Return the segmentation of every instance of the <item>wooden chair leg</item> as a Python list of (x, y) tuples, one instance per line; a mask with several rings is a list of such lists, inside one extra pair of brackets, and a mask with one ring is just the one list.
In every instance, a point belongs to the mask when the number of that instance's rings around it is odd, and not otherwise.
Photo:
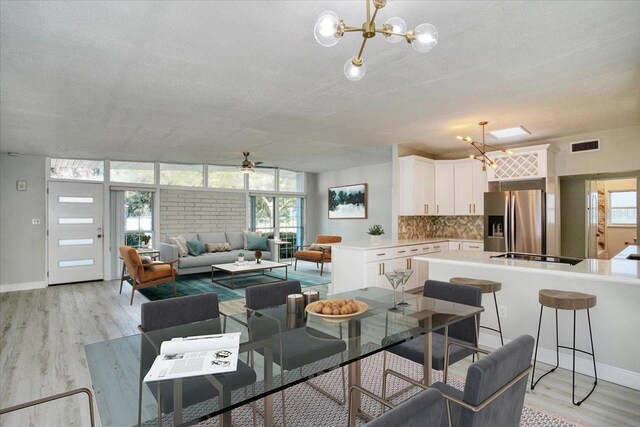
[(135, 282), (132, 286), (131, 294), (130, 305), (132, 305), (134, 297), (134, 293), (136, 289), (135, 284)]
[(174, 293), (174, 297), (177, 297), (177, 288), (175, 276), (172, 276), (172, 280)]
[(120, 288), (119, 292), (121, 295), (122, 291), (123, 283), (125, 279), (125, 263), (123, 262), (121, 278), (120, 284)]
[(324, 275), (323, 274), (324, 261), (323, 260), (320, 264), (320, 276)]

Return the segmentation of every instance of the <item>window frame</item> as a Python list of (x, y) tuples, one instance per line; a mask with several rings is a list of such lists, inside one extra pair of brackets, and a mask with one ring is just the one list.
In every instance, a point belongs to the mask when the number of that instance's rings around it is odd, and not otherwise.
[[(616, 193), (634, 193), (636, 201), (637, 199), (637, 189), (633, 190), (618, 190), (608, 191), (607, 210), (607, 226), (620, 227), (633, 227), (637, 225), (638, 205), (626, 206), (613, 206), (612, 201), (612, 195)], [(635, 220), (632, 222), (612, 222), (612, 212), (619, 210), (635, 210), (636, 214)]]

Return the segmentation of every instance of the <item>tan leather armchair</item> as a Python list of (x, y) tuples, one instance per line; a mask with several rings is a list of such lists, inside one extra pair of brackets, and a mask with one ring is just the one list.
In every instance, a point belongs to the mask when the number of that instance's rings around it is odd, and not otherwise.
[[(295, 251), (295, 261), (294, 270), (296, 270), (298, 260), (313, 262), (320, 267), (320, 274), (322, 277), (323, 271), (324, 263), (331, 262), (331, 244), (342, 242), (342, 237), (334, 235), (317, 235), (315, 242), (310, 245), (297, 246), (302, 250)], [(302, 249), (303, 248), (309, 248), (307, 249)]]
[[(173, 260), (166, 262), (155, 262), (148, 264), (144, 264), (135, 248), (123, 245), (118, 248), (122, 259), (127, 269), (128, 276), (123, 277), (133, 280), (132, 287), (130, 304), (132, 305), (135, 291), (140, 289), (172, 282), (174, 292), (174, 296), (177, 296), (176, 283), (177, 269), (172, 265), (179, 260)], [(120, 294), (122, 291), (122, 281), (121, 279), (120, 290)]]

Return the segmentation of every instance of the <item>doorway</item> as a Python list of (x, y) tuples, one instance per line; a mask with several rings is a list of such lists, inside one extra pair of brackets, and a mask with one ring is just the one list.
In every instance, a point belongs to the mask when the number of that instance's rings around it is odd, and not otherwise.
[(77, 282), (103, 280), (103, 184), (59, 182), (50, 182), (48, 186), (48, 281), (49, 285)]
[(627, 178), (600, 180), (586, 180), (587, 201), (586, 236), (586, 253), (588, 258), (610, 259), (619, 253), (628, 245), (637, 244), (637, 178)]

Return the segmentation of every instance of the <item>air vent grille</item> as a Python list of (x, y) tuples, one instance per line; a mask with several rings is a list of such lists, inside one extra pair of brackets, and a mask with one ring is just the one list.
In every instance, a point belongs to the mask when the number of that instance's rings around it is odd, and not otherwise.
[(588, 151), (595, 151), (599, 150), (599, 140), (593, 140), (591, 141), (576, 142), (571, 144), (571, 153), (578, 153)]

